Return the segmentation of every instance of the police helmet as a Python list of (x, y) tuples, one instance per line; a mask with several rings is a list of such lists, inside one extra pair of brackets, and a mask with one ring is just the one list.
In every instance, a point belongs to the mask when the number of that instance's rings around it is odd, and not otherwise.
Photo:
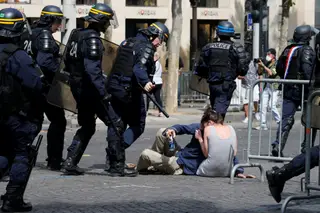
[(298, 44), (305, 44), (309, 43), (311, 39), (316, 33), (314, 29), (314, 28), (309, 25), (301, 25), (297, 27), (296, 28), (293, 35), (293, 39), (289, 40), (290, 42)]
[(147, 29), (143, 29), (139, 30), (139, 31), (148, 36), (158, 37), (159, 38), (161, 42), (167, 42), (167, 41), (169, 38), (169, 31), (168, 29), (163, 23), (159, 22), (154, 22), (156, 23), (152, 23)]
[(63, 13), (59, 7), (52, 5), (48, 5), (44, 7), (41, 12), (40, 21), (39, 23), (49, 25), (55, 23), (61, 24), (62, 22), (65, 18), (63, 14)]
[(20, 36), (24, 32), (25, 20), (24, 16), (23, 15), (19, 10), (12, 8), (7, 8), (0, 10), (0, 36), (3, 37), (12, 38)]
[(232, 23), (228, 21), (220, 21), (216, 29), (217, 36), (223, 36), (232, 37), (236, 34), (235, 33), (234, 27)]
[(116, 16), (115, 12), (107, 5), (103, 3), (98, 3), (94, 5), (93, 5), (90, 10), (87, 16), (83, 17), (84, 20), (90, 22), (95, 22), (103, 24), (110, 24), (114, 26), (114, 28), (118, 27), (117, 17)]

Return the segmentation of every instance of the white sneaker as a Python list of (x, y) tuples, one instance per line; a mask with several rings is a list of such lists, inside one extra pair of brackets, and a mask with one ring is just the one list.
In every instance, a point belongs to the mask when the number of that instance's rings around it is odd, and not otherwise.
[(254, 128), (254, 129), (259, 130), (268, 130), (268, 128), (266, 124), (261, 124), (261, 125)]
[(241, 121), (244, 123), (248, 123), (248, 117), (247, 117)]
[(260, 115), (257, 111), (257, 113), (255, 113), (255, 119), (258, 121), (260, 121)]

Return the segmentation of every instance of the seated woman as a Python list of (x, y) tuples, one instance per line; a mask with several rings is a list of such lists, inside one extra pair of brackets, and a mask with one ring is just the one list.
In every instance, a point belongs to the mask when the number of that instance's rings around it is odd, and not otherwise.
[[(202, 151), (206, 159), (200, 165), (198, 169), (196, 174), (200, 176), (221, 177), (229, 177), (233, 166), (236, 162), (237, 147), (238, 145), (236, 133), (233, 127), (229, 125), (225, 125), (223, 116), (219, 113), (212, 113), (212, 118), (209, 119), (213, 121), (211, 126), (206, 126), (204, 129), (203, 138), (200, 131), (196, 132), (196, 136), (201, 144)], [(247, 175), (239, 174), (236, 176), (243, 178), (255, 178), (251, 175)]]

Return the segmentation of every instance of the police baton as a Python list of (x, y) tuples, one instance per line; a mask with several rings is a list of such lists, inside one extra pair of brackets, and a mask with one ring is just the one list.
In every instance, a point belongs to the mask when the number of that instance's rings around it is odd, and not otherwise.
[(153, 103), (154, 103), (161, 113), (163, 113), (168, 119), (169, 117), (169, 115), (157, 102), (149, 93), (149, 92), (146, 91), (143, 86), (139, 83), (138, 84), (142, 90)]

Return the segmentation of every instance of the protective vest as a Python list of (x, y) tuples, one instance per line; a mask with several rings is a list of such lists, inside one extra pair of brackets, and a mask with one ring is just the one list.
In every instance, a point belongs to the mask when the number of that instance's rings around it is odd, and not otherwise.
[[(68, 71), (69, 72), (71, 77), (76, 80), (79, 81), (82, 79), (84, 70), (85, 70), (84, 63), (84, 57), (83, 53), (87, 51), (86, 50), (82, 50), (83, 46), (82, 44), (84, 40), (91, 38), (96, 38), (100, 39), (100, 36), (97, 34), (93, 34), (91, 30), (84, 29), (84, 30), (77, 29), (72, 34), (69, 39), (66, 46), (67, 49), (65, 54), (65, 63), (66, 71)], [(101, 54), (101, 58), (102, 60), (102, 56)]]
[(233, 47), (231, 42), (217, 41), (219, 42), (215, 42), (208, 44), (206, 48), (209, 53), (208, 58), (204, 59), (209, 68), (209, 78), (214, 75), (215, 76), (217, 75), (220, 80), (223, 81), (228, 74), (228, 72), (232, 72), (232, 60), (230, 56), (230, 51)]
[(6, 68), (8, 59), (12, 55), (19, 49), (18, 46), (12, 44), (8, 44), (8, 45), (0, 54), (0, 117), (3, 118), (10, 115), (15, 112), (19, 112), (21, 109), (24, 103), (25, 98), (24, 97), (22, 90), (21, 82), (14, 76), (10, 73), (6, 72)]
[(294, 46), (293, 45), (289, 46), (284, 50), (282, 55), (280, 56), (281, 64), (282, 62), (284, 66), (283, 67), (279, 74), (282, 78), (287, 79), (296, 79), (300, 80), (304, 79), (303, 74), (300, 70), (300, 55), (302, 48), (297, 47), (299, 46)]
[(112, 68), (111, 75), (118, 75), (131, 78), (133, 74), (133, 51), (134, 45), (139, 41), (135, 38), (128, 38), (118, 49), (118, 53)]
[[(145, 43), (148, 41), (143, 41), (136, 38), (128, 38), (118, 49), (118, 53), (113, 66), (112, 70), (111, 75), (115, 75), (132, 78), (133, 74), (133, 69), (134, 63), (139, 63), (144, 62), (144, 66), (146, 66), (147, 72), (150, 79), (151, 79), (155, 72), (155, 64), (153, 61), (153, 57), (154, 53), (152, 49), (150, 49), (150, 44)], [(137, 51), (141, 51), (139, 53), (135, 52), (138, 61), (134, 62), (134, 49), (135, 45), (139, 45), (142, 44)], [(152, 54), (152, 63), (148, 63), (150, 62), (150, 57)]]

